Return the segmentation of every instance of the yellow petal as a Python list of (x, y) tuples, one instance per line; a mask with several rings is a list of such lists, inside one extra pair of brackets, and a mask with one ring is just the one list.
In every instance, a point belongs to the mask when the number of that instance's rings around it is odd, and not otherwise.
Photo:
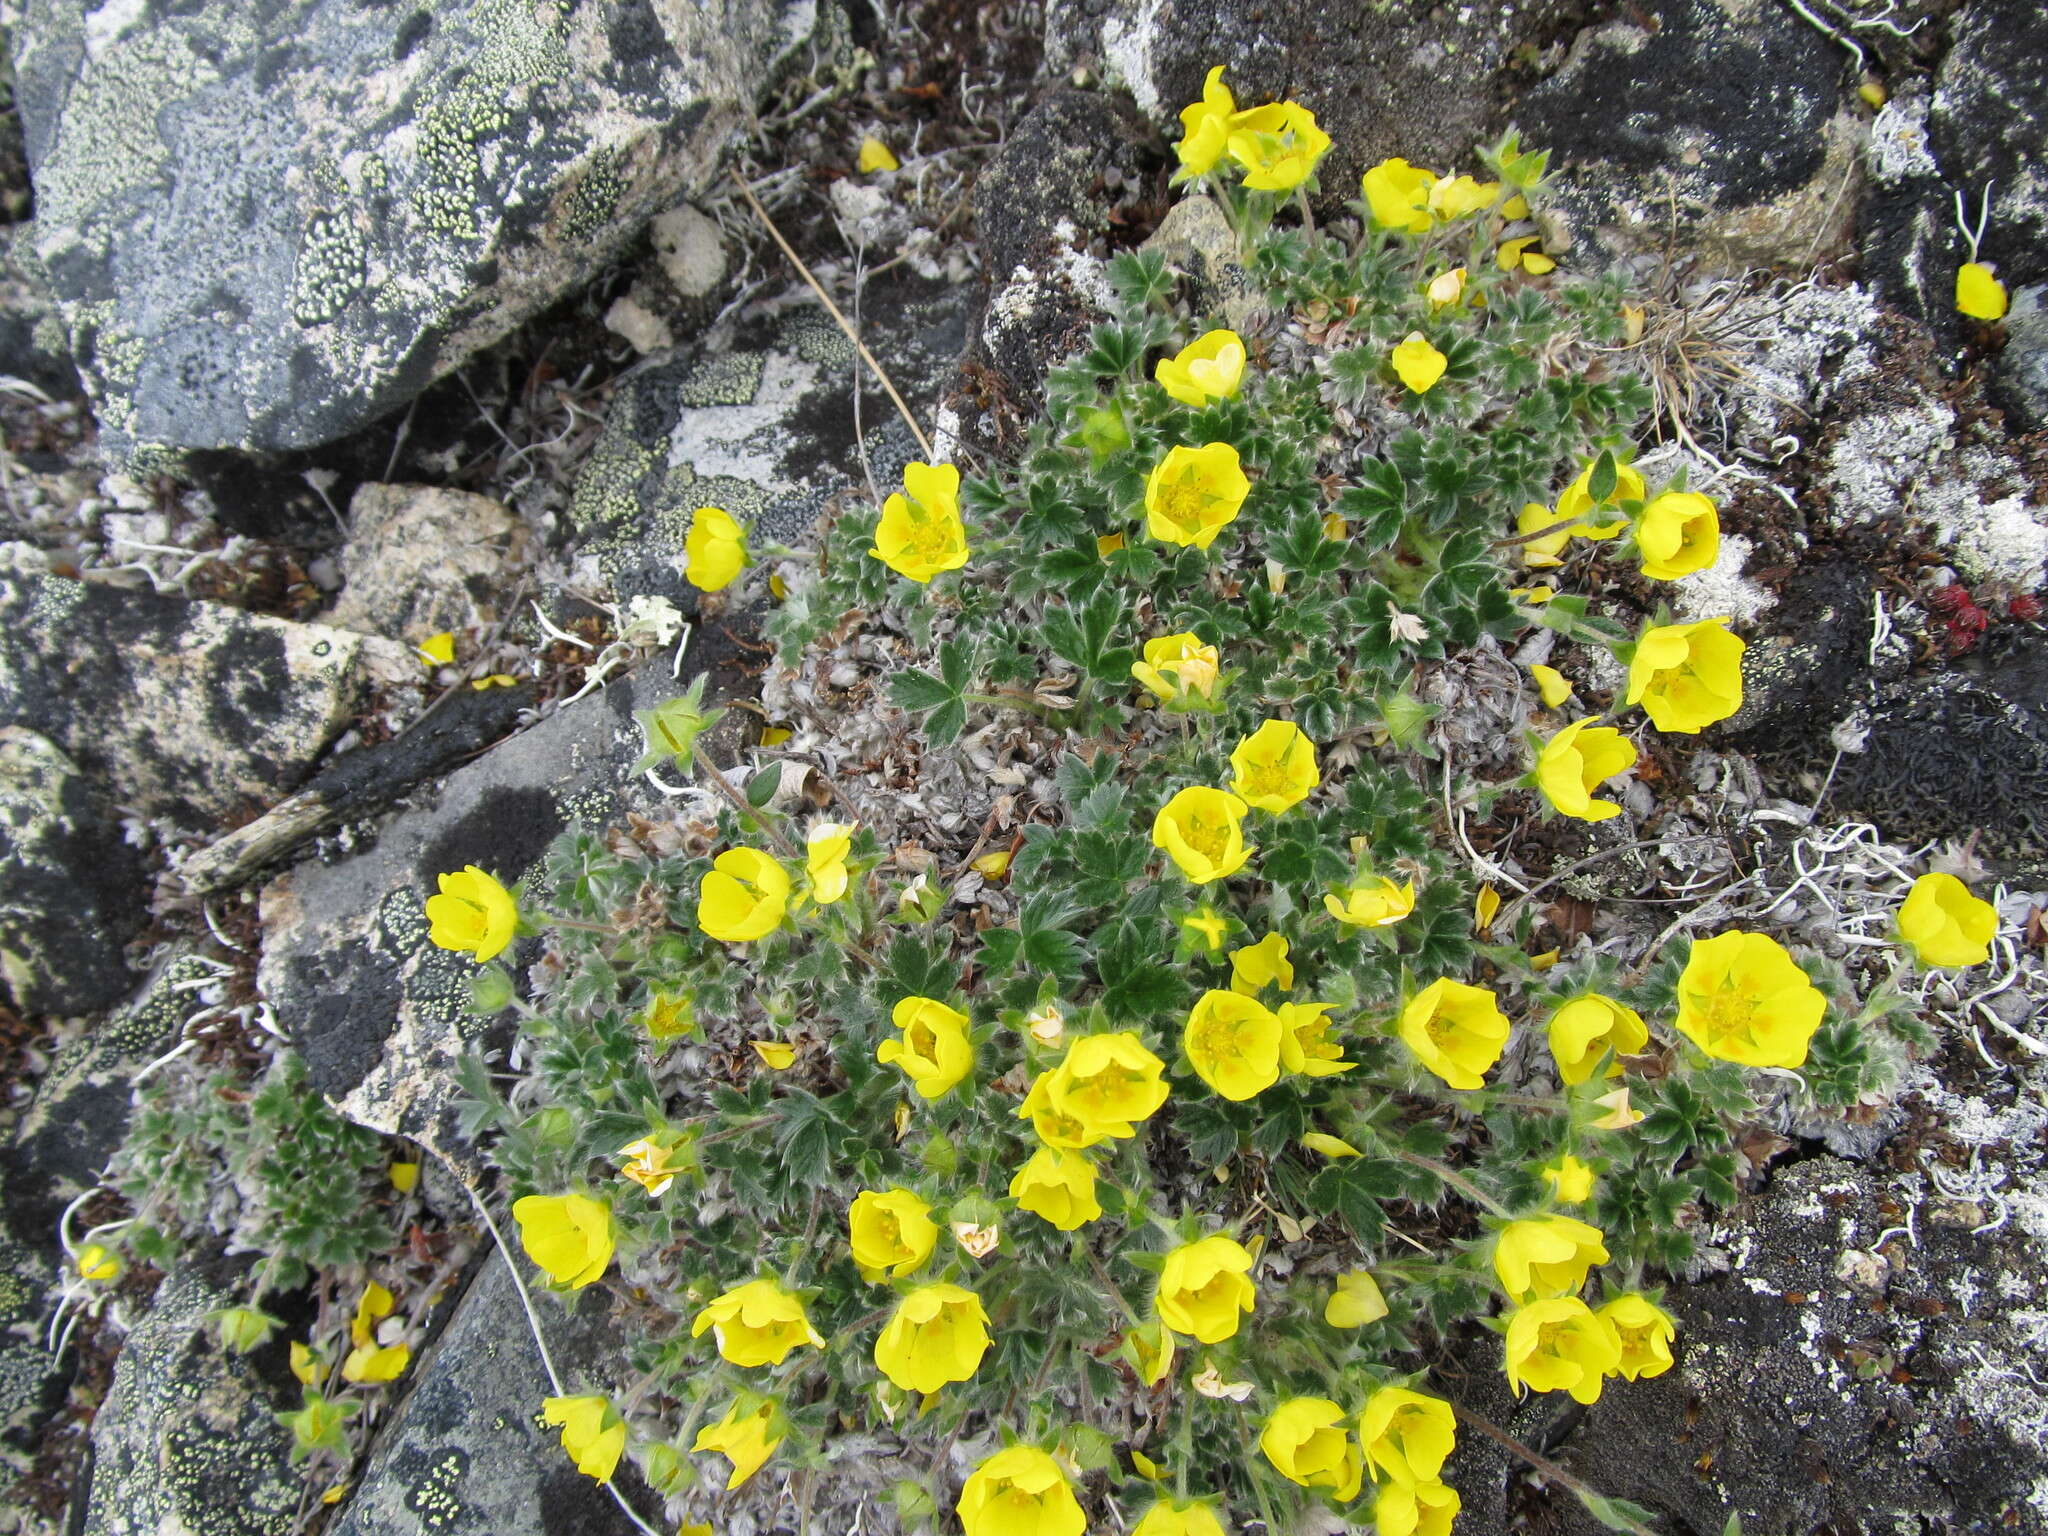
[(795, 1048), (785, 1042), (755, 1040), (750, 1042), (753, 1050), (764, 1064), (774, 1070), (784, 1070), (792, 1065), (796, 1056)]
[(1005, 849), (982, 856), (974, 860), (971, 867), (989, 879), (1000, 879), (1008, 870), (1012, 855)]
[(1968, 317), (1994, 322), (2004, 317), (2008, 307), (2008, 292), (1987, 264), (1973, 261), (1962, 265), (1957, 271), (1955, 301), (1957, 310)]
[(417, 647), (419, 654), (431, 665), (447, 665), (453, 662), (455, 651), (455, 639), (451, 632), (441, 632), (431, 636)]
[(1541, 700), (1546, 708), (1555, 708), (1569, 698), (1573, 690), (1570, 682), (1556, 669), (1540, 664), (1530, 666), (1531, 673), (1537, 683)]
[(389, 1171), (390, 1182), (399, 1193), (409, 1193), (417, 1186), (421, 1166), (415, 1161), (392, 1162)]
[(1475, 930), (1482, 935), (1490, 929), (1501, 904), (1501, 898), (1496, 888), (1490, 884), (1483, 884), (1475, 896), (1474, 910)]
[(860, 146), (857, 164), (858, 171), (864, 175), (880, 171), (894, 171), (900, 168), (900, 161), (879, 138), (869, 136), (864, 138)]
[(781, 745), (792, 739), (793, 733), (788, 727), (768, 726), (762, 729), (760, 744), (765, 747), (772, 747)]

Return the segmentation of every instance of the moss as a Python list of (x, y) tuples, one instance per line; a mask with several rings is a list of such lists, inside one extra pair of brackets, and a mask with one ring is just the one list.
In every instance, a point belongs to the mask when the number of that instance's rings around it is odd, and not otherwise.
[(322, 211), (310, 217), (301, 240), (293, 281), (292, 312), (299, 325), (315, 326), (336, 318), (362, 290), (367, 275), (369, 250), (354, 218), (348, 212)]

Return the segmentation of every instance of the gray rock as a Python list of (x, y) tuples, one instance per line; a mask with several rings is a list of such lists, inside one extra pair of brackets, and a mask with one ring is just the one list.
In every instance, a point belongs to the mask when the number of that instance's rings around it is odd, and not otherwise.
[(108, 1396), (93, 1420), (91, 1468), (81, 1498), (83, 1536), (288, 1536), (297, 1529), (304, 1480), (287, 1464), (292, 1435), (273, 1416), (298, 1404), (280, 1381), (260, 1371), (257, 1356), (222, 1354), (204, 1320), (209, 1312), (240, 1300), (225, 1278), (198, 1264), (185, 1264), (166, 1277), (149, 1312), (127, 1336)]
[(1473, 146), (1493, 135), (1504, 66), (1556, 22), (1558, 8), (1539, 0), (1511, 0), (1495, 6), (1433, 7), (1381, 4), (1335, 8), (1307, 0), (1058, 0), (1047, 15), (1047, 67), (1062, 72), (1084, 63), (1097, 64), (1109, 82), (1127, 87), (1141, 112), (1172, 138), (1179, 138), (1178, 111), (1199, 98), (1207, 71), (1219, 62), (1241, 108), (1288, 97), (1310, 108), (1334, 143), (1318, 170), (1322, 201), (1329, 208), (1358, 196), (1362, 171), (1387, 156), (1401, 156), (1447, 173), (1470, 169)]
[(2048, 285), (2036, 284), (2014, 290), (2005, 324), (2007, 334), (2004, 348), (1993, 357), (1987, 386), (1995, 401), (2016, 417), (2023, 430), (2034, 431), (2048, 425), (2048, 301)]
[(1220, 206), (1210, 198), (1187, 198), (1175, 204), (1144, 244), (1160, 253), (1170, 267), (1192, 279), (1191, 306), (1197, 315), (1215, 316), (1232, 329), (1243, 329), (1263, 303), (1261, 293), (1241, 263), (1237, 238)]
[(55, 1229), (32, 1233), (10, 1208), (17, 1190), (5, 1163), (0, 1165), (0, 1253), (0, 1465), (20, 1472), (29, 1469), (42, 1430), (61, 1403), (70, 1374), (70, 1362), (53, 1356), (44, 1344), (49, 1315), (48, 1291), (55, 1272)]
[(975, 333), (976, 359), (1000, 377), (1006, 403), (1029, 412), (1042, 397), (1044, 371), (1085, 346), (1090, 328), (1104, 318), (1110, 298), (1099, 247), (1110, 216), (1104, 181), (1112, 169), (1136, 177), (1134, 150), (1141, 128), (1113, 98), (1094, 92), (1058, 88), (1026, 113), (977, 179), (973, 200), (991, 288)]
[(440, 487), (370, 483), (357, 488), (349, 507), (350, 538), (340, 557), (347, 584), (327, 618), (337, 626), (416, 643), (433, 634), (487, 628), (504, 617), (501, 605), (513, 595), (512, 573), (525, 562), (529, 540), (525, 524), (499, 503), (486, 497)]
[(19, 93), (36, 180), (37, 248), (49, 268), (111, 444), (284, 449), (332, 440), (382, 414), (600, 269), (649, 217), (707, 182), (779, 55), (807, 31), (817, 8), (772, 0), (459, 4), (429, 0), (395, 9), (324, 0), (265, 7), (93, 7), (84, 0), (32, 0), (14, 37)]
[(1853, 226), (1864, 126), (1843, 104), (1841, 52), (1817, 30), (1780, 5), (1725, 5), (1713, 0), (1645, 0), (1604, 25), (1580, 33), (1565, 66), (1519, 100), (1514, 113), (1528, 143), (1550, 149), (1559, 175), (1557, 198), (1575, 233), (1608, 251), (1661, 250), (1670, 239), (1724, 266), (1785, 265), (1804, 268), (1845, 244)]
[(1868, 713), (1868, 742), (1865, 751), (1842, 758), (1831, 799), (1836, 811), (1860, 815), (1878, 825), (1892, 842), (1911, 845), (1932, 838), (1975, 839), (1978, 851), (2020, 879), (2048, 876), (2048, 649), (2036, 634), (2020, 642), (1981, 676), (1951, 673), (1881, 686)]
[(21, 727), (0, 725), (0, 980), (22, 1011), (67, 1014), (91, 1012), (111, 1005), (130, 990), (133, 981), (124, 959), (124, 945), (139, 932), (146, 912), (143, 866), (137, 851), (126, 845), (108, 806), (70, 759), (46, 738)]
[[(629, 770), (645, 746), (633, 713), (679, 690), (663, 668), (650, 668), (553, 715), (446, 778), (437, 804), (399, 814), (368, 850), (333, 865), (302, 865), (265, 888), (261, 907), (265, 936), (260, 985), (307, 1064), (311, 1083), (357, 1123), (413, 1137), (467, 1166), (475, 1152), (455, 1131), (456, 1066), (488, 1028), (467, 1006), (474, 960), (429, 944), (423, 906), (441, 874), (476, 863), (509, 886), (529, 874), (553, 838), (576, 822), (597, 829), (660, 798)], [(548, 893), (537, 883), (528, 892), (544, 908)]]
[(203, 826), (290, 791), (349, 721), (373, 682), (417, 679), (419, 667), (402, 645), (328, 626), (293, 623), (220, 606), (37, 574), (0, 574), (0, 722), (24, 725), (49, 737), (123, 808)]
[(15, 226), (0, 233), (0, 374), (22, 379), (54, 397), (75, 396), (82, 384), (72, 358), (68, 333), (45, 271), (34, 253), (33, 223)]
[[(1992, 185), (1991, 216), (1981, 255), (1995, 264), (2009, 287), (2048, 278), (2048, 164), (2043, 155), (2043, 124), (2048, 122), (2048, 75), (2041, 66), (2048, 53), (2048, 12), (2033, 0), (1977, 0), (1955, 16), (1951, 44), (1937, 77), (1928, 126), (1934, 150), (1949, 183), (1964, 193), (1973, 221), (1985, 186)], [(1958, 237), (1953, 261), (1960, 264), (1966, 254)]]
[[(609, 590), (618, 601), (649, 594), (667, 597), (688, 614), (698, 595), (682, 578), (684, 542), (696, 507), (723, 506), (747, 529), (751, 546), (806, 543), (833, 498), (866, 491), (855, 425), (853, 391), (861, 391), (860, 421), (878, 483), (918, 453), (902, 423), (836, 326), (819, 310), (807, 306), (745, 321), (723, 350), (700, 352), (639, 372), (621, 386), (574, 491), (569, 516), (576, 533), (576, 572), (585, 590)], [(959, 289), (900, 270), (868, 286), (862, 301), (863, 339), (924, 423), (963, 346), (966, 297)]]
[[(416, 1366), (409, 1395), (383, 1430), (351, 1497), (331, 1529), (338, 1536), (411, 1536), (423, 1530), (442, 1536), (629, 1536), (634, 1528), (605, 1492), (575, 1470), (555, 1431), (539, 1422), (541, 1403), (553, 1391), (542, 1369), (503, 1254), (493, 1254), (464, 1294), (444, 1332)], [(547, 1294), (534, 1297), (553, 1357), (569, 1394), (610, 1391), (620, 1364), (617, 1306), (604, 1287), (590, 1287), (565, 1306)], [(628, 1464), (621, 1464), (622, 1490), (645, 1512), (655, 1503)]]
[(1954, 278), (1961, 251), (1950, 190), (1935, 159), (1928, 133), (1929, 93), (1923, 81), (1907, 81), (1879, 112), (1870, 127), (1865, 156), (1867, 192), (1858, 214), (1859, 276), (1890, 308), (1930, 326), (1945, 350), (1952, 349), (1962, 334), (1954, 304)]
[[(1731, 1511), (1756, 1531), (1901, 1530), (2043, 1532), (2048, 1522), (2038, 1498), (2048, 1460), (2039, 1432), (2048, 1394), (2028, 1387), (2020, 1368), (2041, 1358), (2038, 1338), (2029, 1349), (2024, 1318), (2040, 1316), (2041, 1266), (2018, 1220), (1982, 1234), (1919, 1211), (1916, 1242), (1907, 1241), (1903, 1204), (1915, 1197), (1886, 1189), (1881, 1175), (1827, 1156), (1782, 1167), (1762, 1196), (1710, 1236), (1732, 1258), (1733, 1273), (1669, 1292), (1665, 1304), (1678, 1323), (1676, 1368), (1653, 1380), (1611, 1382), (1560, 1459), (1599, 1491), (1638, 1502), (1666, 1517), (1665, 1529), (1718, 1532)], [(1559, 1497), (1563, 1529), (1588, 1536), (1599, 1527)], [(1881, 1275), (1888, 1294), (1870, 1294)]]

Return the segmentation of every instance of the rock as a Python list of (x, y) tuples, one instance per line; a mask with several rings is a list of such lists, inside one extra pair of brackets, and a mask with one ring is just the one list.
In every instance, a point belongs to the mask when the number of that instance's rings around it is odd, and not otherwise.
[[(1611, 1382), (1559, 1460), (1602, 1493), (1634, 1500), (1664, 1517), (1664, 1529), (1719, 1532), (1731, 1511), (1751, 1530), (1795, 1532), (1900, 1528), (2041, 1533), (2048, 1525), (2038, 1497), (2048, 1460), (2039, 1432), (2048, 1399), (2021, 1371), (2042, 1356), (2041, 1340), (2027, 1344), (2027, 1318), (2038, 1318), (2042, 1286), (2037, 1253), (2017, 1221), (1994, 1233), (1940, 1226), (1922, 1216), (1909, 1243), (1902, 1201), (1871, 1172), (1825, 1156), (1781, 1167), (1764, 1194), (1709, 1235), (1732, 1261), (1732, 1273), (1669, 1291), (1664, 1304), (1677, 1320), (1676, 1367), (1656, 1379)], [(1563, 1529), (1587, 1536), (1600, 1527), (1559, 1496)], [(1836, 1271), (1850, 1249), (1874, 1261), (1844, 1280)], [(1888, 1291), (1882, 1299), (1867, 1292), (1880, 1273)]]
[[(555, 1432), (538, 1421), (541, 1402), (552, 1390), (535, 1351), (505, 1257), (500, 1252), (486, 1259), (442, 1334), (416, 1365), (410, 1392), (383, 1430), (346, 1506), (329, 1529), (337, 1536), (410, 1536), (425, 1529), (439, 1536), (630, 1536), (635, 1529), (604, 1490), (574, 1469)], [(618, 1305), (602, 1286), (585, 1289), (566, 1305), (545, 1294), (534, 1297), (552, 1356), (570, 1394), (611, 1390), (620, 1365)], [(655, 1503), (627, 1462), (620, 1469), (621, 1490), (644, 1511)]]
[(404, 403), (422, 387), (599, 271), (653, 214), (706, 184), (782, 53), (809, 32), (817, 7), (771, 1), (644, 3), (419, 0), (397, 10), (326, 0), (263, 9), (95, 8), (82, 0), (38, 0), (23, 15), (14, 39), (20, 101), (36, 176), (36, 246), (51, 272), (112, 446), (295, 448), (337, 438)]
[(1743, 661), (1744, 702), (1738, 712), (1718, 728), (1718, 733), (1768, 749), (1809, 730), (1824, 734), (1869, 695), (1871, 665), (1868, 654), (1872, 619), (1871, 579), (1867, 573), (1843, 562), (1816, 563), (1801, 579), (1763, 634), (1750, 633)]
[[(903, 461), (920, 455), (896, 413), (831, 320), (809, 305), (744, 320), (723, 350), (695, 352), (636, 374), (622, 384), (609, 406), (605, 427), (575, 486), (569, 516), (577, 540), (573, 568), (584, 591), (609, 591), (619, 603), (641, 595), (662, 595), (690, 614), (699, 594), (682, 579), (684, 541), (696, 507), (723, 506), (747, 529), (751, 547), (806, 543), (834, 496), (867, 494), (855, 426), (853, 391), (861, 391), (860, 417), (879, 490), (887, 495)], [(867, 287), (862, 303), (863, 339), (924, 422), (963, 345), (966, 297), (962, 289), (899, 270)]]
[(1200, 98), (1207, 71), (1220, 62), (1240, 107), (1288, 97), (1308, 107), (1334, 141), (1319, 170), (1322, 203), (1330, 210), (1358, 196), (1361, 172), (1384, 157), (1401, 156), (1444, 172), (1476, 169), (1470, 158), (1475, 145), (1493, 135), (1504, 66), (1556, 24), (1558, 8), (1538, 0), (1513, 0), (1491, 7), (1352, 6), (1339, 12), (1310, 0), (1060, 0), (1048, 9), (1046, 67), (1065, 73), (1081, 63), (1096, 62), (1109, 82), (1127, 87), (1141, 112), (1172, 139), (1179, 138), (1178, 111)]
[(30, 1467), (42, 1431), (63, 1400), (72, 1362), (54, 1356), (44, 1342), (49, 1319), (48, 1289), (55, 1274), (57, 1247), (54, 1228), (31, 1229), (12, 1208), (18, 1189), (4, 1161), (0, 1161), (0, 1465), (21, 1472)]
[(0, 979), (22, 1012), (69, 1014), (93, 1012), (111, 1005), (130, 990), (133, 980), (124, 961), (124, 946), (139, 933), (146, 913), (144, 870), (139, 854), (125, 843), (108, 806), (69, 757), (43, 736), (21, 727), (0, 725)]
[(1846, 243), (1853, 224), (1864, 127), (1842, 103), (1840, 49), (1784, 6), (1722, 4), (1715, 0), (1646, 0), (1605, 24), (1580, 33), (1564, 66), (1518, 101), (1514, 114), (1528, 144), (1549, 149), (1558, 175), (1556, 199), (1575, 234), (1607, 252), (1662, 251), (1670, 241), (1728, 269), (1777, 264), (1805, 269)]
[(35, 257), (33, 225), (22, 224), (0, 233), (0, 373), (29, 382), (55, 399), (78, 395), (82, 386), (72, 358), (68, 332), (40, 261)]
[(653, 220), (649, 233), (662, 270), (679, 294), (686, 298), (704, 298), (716, 289), (725, 276), (727, 261), (722, 232), (717, 222), (692, 205), (682, 204)]
[(397, 644), (325, 625), (292, 623), (221, 606), (38, 574), (0, 573), (0, 721), (23, 725), (47, 736), (123, 808), (200, 827), (276, 798), (296, 785), (350, 720), (374, 682), (417, 679), (419, 665)]
[(340, 558), (347, 582), (328, 619), (334, 625), (416, 644), (434, 633), (485, 630), (504, 617), (501, 605), (514, 595), (516, 575), (528, 557), (529, 536), (524, 522), (491, 498), (436, 486), (372, 484), (358, 487), (349, 506), (350, 539)]
[[(1979, 0), (1955, 15), (1950, 47), (1937, 74), (1929, 121), (1931, 142), (1949, 184), (1964, 193), (1973, 222), (1985, 187), (1992, 186), (1991, 216), (1980, 256), (1995, 263), (2008, 288), (2048, 279), (2048, 167), (2042, 157), (2042, 124), (2048, 121), (2048, 77), (2040, 66), (2048, 54), (2048, 13), (2032, 0)], [(1953, 262), (1967, 259), (1960, 236), (1955, 239)]]
[(1928, 136), (1929, 93), (1923, 81), (1908, 80), (1882, 108), (1870, 126), (1864, 159), (1868, 191), (1857, 216), (1860, 277), (1889, 308), (1921, 321), (1934, 330), (1943, 352), (1953, 351), (1962, 334), (1953, 302), (1955, 270), (1960, 259), (1951, 193), (1936, 162)]
[(204, 895), (232, 888), (323, 830), (343, 820), (373, 815), (423, 782), (456, 768), (517, 728), (519, 713), (536, 705), (537, 687), (530, 682), (502, 688), (454, 690), (446, 703), (391, 740), (353, 749), (321, 768), (305, 786), (252, 821), (189, 856), (174, 873), (185, 890)]
[[(305, 1060), (312, 1084), (353, 1120), (375, 1129), (409, 1135), (468, 1166), (475, 1152), (455, 1131), (457, 1064), (489, 1027), (468, 1008), (473, 959), (429, 944), (423, 905), (439, 874), (477, 863), (509, 886), (530, 874), (553, 838), (576, 822), (596, 830), (623, 816), (627, 807), (652, 809), (660, 797), (630, 770), (645, 745), (632, 713), (680, 690), (664, 667), (653, 667), (558, 712), (447, 777), (436, 805), (402, 812), (364, 852), (332, 865), (303, 865), (267, 886), (260, 901), (265, 937), (259, 985)], [(546, 906), (544, 882), (529, 887), (529, 900)]]
[(1837, 813), (1857, 815), (1874, 823), (1895, 843), (1911, 846), (1932, 838), (1975, 839), (1978, 851), (2017, 879), (2048, 879), (2048, 650), (2037, 637), (1980, 678), (1957, 672), (1881, 686), (1864, 720), (1869, 733), (1864, 751), (1842, 757), (1830, 801)]
[(2028, 432), (2048, 427), (2048, 302), (2048, 285), (2038, 284), (2013, 290), (2006, 322), (2006, 345), (1992, 358), (1987, 384), (1988, 392)]
[(289, 1536), (298, 1529), (303, 1479), (288, 1463), (291, 1435), (274, 1414), (299, 1406), (284, 1366), (282, 1337), (248, 1357), (222, 1353), (205, 1321), (209, 1312), (241, 1301), (222, 1265), (186, 1262), (167, 1275), (149, 1312), (127, 1336), (108, 1395), (92, 1422), (92, 1459), (80, 1498), (83, 1536)]
[(973, 328), (969, 371), (992, 370), (996, 399), (986, 402), (1028, 415), (1041, 400), (1045, 370), (1085, 346), (1090, 329), (1105, 318), (1110, 299), (1100, 243), (1111, 222), (1107, 178), (1141, 175), (1136, 149), (1144, 130), (1117, 101), (1099, 93), (1063, 88), (1052, 91), (1024, 116), (978, 177), (973, 194), (990, 289)]
[(1190, 197), (1176, 203), (1144, 245), (1159, 252), (1170, 266), (1192, 280), (1191, 306), (1197, 316), (1214, 316), (1229, 328), (1242, 330), (1263, 303), (1262, 296), (1241, 263), (1237, 239), (1220, 207), (1209, 197)]

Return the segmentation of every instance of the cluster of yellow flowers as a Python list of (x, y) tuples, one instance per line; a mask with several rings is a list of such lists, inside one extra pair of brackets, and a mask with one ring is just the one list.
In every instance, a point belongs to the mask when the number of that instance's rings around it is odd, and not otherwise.
[(1216, 175), (1226, 166), (1236, 170), (1248, 190), (1284, 193), (1305, 185), (1332, 142), (1309, 109), (1289, 100), (1240, 111), (1229, 88), (1223, 82), (1224, 67), (1219, 65), (1207, 72), (1202, 99), (1181, 111), (1183, 137), (1175, 147), (1179, 164), (1175, 180)]

